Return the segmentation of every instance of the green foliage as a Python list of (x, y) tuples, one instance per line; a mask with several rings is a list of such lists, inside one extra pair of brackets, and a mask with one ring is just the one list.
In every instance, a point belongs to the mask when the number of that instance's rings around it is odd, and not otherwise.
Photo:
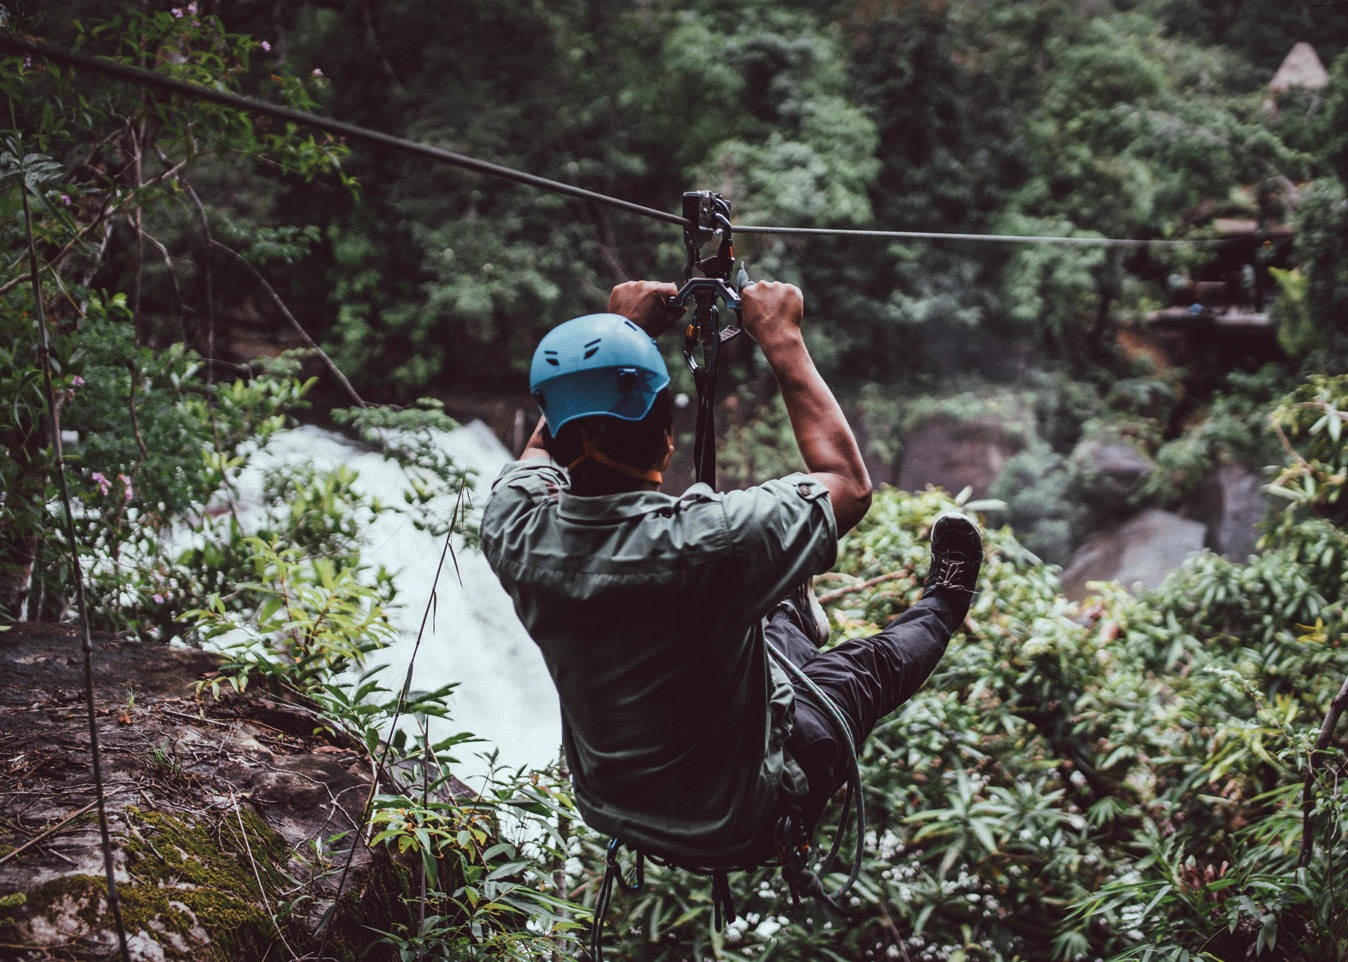
[[(1094, 316), (1096, 286), (1095, 273), (1106, 261), (1101, 248), (1046, 245), (1026, 245), (1017, 249), (1006, 269), (1003, 291), (1010, 320), (1028, 333), (1040, 332), (1049, 344), (1059, 349), (1069, 349), (1080, 342), (1081, 334)], [(1042, 234), (1073, 233), (1070, 224), (1017, 218), (1005, 224), (1007, 233)]]
[[(353, 9), (301, 16), (290, 31), (295, 47), (342, 81), (324, 93), (342, 116), (668, 209), (686, 187), (713, 187), (729, 194), (741, 222), (1166, 236), (1184, 229), (1191, 212), (1244, 184), (1304, 179), (1310, 162), (1251, 109), (1250, 97), (1268, 79), (1238, 54), (1159, 29), (1169, 13), (1136, 7), (1082, 11), (1067, 4), (847, 4), (836, 8), (739, 0), (729, 6), (568, 2), (550, 5), (466, 3), (451, 23), (399, 2), (367, 15)], [(431, 169), (419, 161), (367, 157), (364, 207), (325, 213), (333, 263), (332, 337), (344, 366), (359, 358), (380, 371), (370, 380), (410, 397), (443, 372), (459, 384), (515, 384), (538, 332), (556, 320), (592, 309), (612, 280), (636, 276), (675, 277), (684, 258), (672, 231), (499, 182)], [(1087, 248), (1023, 249), (987, 245), (871, 244), (740, 236), (738, 246), (757, 274), (801, 282), (822, 317), (820, 359), (827, 372), (899, 382), (935, 360), (1009, 374), (1006, 354), (962, 349), (961, 337), (993, 335), (1034, 354), (1101, 355), (1112, 323), (1155, 297), (1156, 265)]]
[[(333, 410), (332, 415), (337, 423), (349, 427), (364, 442), (376, 448), (405, 471), (410, 487), (404, 494), (407, 513), (415, 527), (439, 535), (447, 535), (463, 512), (462, 500), (437, 516), (430, 505), (444, 490), (456, 490), (462, 493), (472, 482), (474, 474), (455, 463), (442, 447), (439, 436), (459, 425), (445, 413), (443, 404), (435, 398), (421, 398), (412, 408), (373, 406)], [(475, 535), (469, 532), (464, 543), (472, 545)]]
[[(75, 540), (86, 573), (94, 625), (168, 637), (210, 571), (229, 581), (228, 549), (205, 574), (182, 569), (176, 542), (181, 527), (213, 528), (205, 506), (232, 483), (251, 448), (265, 443), (312, 386), (289, 361), (241, 368), (237, 377), (221, 377), (216, 353), (217, 319), (209, 272), (201, 308), (207, 324), (187, 329), (187, 257), (169, 249), (185, 219), (180, 206), (189, 198), (198, 230), (211, 216), (189, 179), (203, 165), (228, 156), (306, 179), (337, 171), (346, 148), (291, 129), (257, 124), (248, 115), (184, 98), (157, 100), (121, 83), (95, 84), (64, 68), (10, 56), (2, 64), (12, 123), (0, 155), (1, 204), (8, 215), (0, 232), (8, 272), (3, 280), (6, 396), (14, 399), (0, 423), (7, 463), (0, 519), (1, 606), (8, 616), (61, 617), (74, 594), (49, 437), (54, 424), (65, 436), (66, 471), (74, 504)], [(237, 90), (250, 76), (249, 57), (257, 44), (193, 8), (171, 12), (128, 11), (111, 19), (72, 24), (74, 44), (91, 53), (161, 70), (192, 82)], [(313, 230), (279, 228), (253, 231), (246, 257), (294, 259)], [(49, 411), (43, 393), (33, 296), (44, 299), (57, 408)], [(283, 70), (269, 78), (281, 88), (272, 94), (298, 107), (311, 106), (302, 86)], [(30, 229), (39, 257), (40, 291), (34, 291), (24, 252)], [(103, 288), (107, 269), (128, 287)], [(34, 210), (31, 223), (21, 216), (24, 194)]]
[[(60, 376), (58, 397), (69, 487), (75, 503), (75, 531), (95, 626), (170, 633), (192, 575), (180, 569), (171, 537), (177, 525), (212, 526), (203, 506), (242, 468), (244, 449), (263, 444), (284, 422), (284, 412), (297, 409), (310, 385), (285, 374), (261, 372), (250, 380), (203, 383), (200, 358), (179, 343), (157, 352), (136, 344), (124, 294), (104, 297), (82, 290), (84, 315), (76, 329), (56, 332), (52, 357)], [(36, 424), (45, 424), (45, 399), (39, 394), (31, 319), (20, 313), (12, 342), (28, 364), (18, 374), (28, 382), (27, 407), (11, 406), (7, 445), (12, 453), (5, 470), (6, 501), (3, 522), (12, 538), (21, 538), (26, 530), (43, 535), (30, 589), (50, 614), (59, 614), (74, 594), (64, 561), (69, 551), (45, 436), (33, 436)], [(35, 453), (26, 459), (12, 456), (26, 446)]]
[(1333, 370), (1341, 366), (1348, 355), (1348, 328), (1344, 319), (1348, 314), (1348, 267), (1344, 264), (1348, 251), (1345, 240), (1348, 235), (1348, 186), (1334, 178), (1312, 182), (1305, 188), (1297, 215), (1296, 249), (1300, 266), (1292, 273), (1277, 276), (1282, 293), (1275, 308), (1280, 321), (1279, 341), (1290, 355), (1303, 361), (1306, 370)]
[(1041, 442), (1029, 446), (1008, 459), (989, 490), (989, 496), (1003, 501), (1007, 506), (1006, 523), (1017, 532), (1017, 536), (1026, 547), (1049, 564), (1065, 565), (1085, 528), (1084, 508), (1073, 497), (1074, 473), (1068, 460)]
[(389, 691), (365, 663), (395, 640), (379, 587), (366, 583), (357, 553), (344, 563), (304, 557), (299, 551), (260, 538), (245, 539), (257, 578), (236, 587), (241, 599), (212, 598), (207, 607), (188, 613), (202, 636), (229, 656), (217, 675), (202, 683), (217, 693), (224, 683), (240, 690), (256, 680), (275, 690), (298, 691), (318, 703), (324, 725), (357, 741), (387, 774), (367, 813), (371, 845), (381, 847), (408, 869), (405, 887), (392, 895), (408, 919), (382, 920), (370, 934), (399, 958), (528, 959), (575, 945), (584, 911), (553, 890), (573, 845), (574, 806), (555, 773), (491, 773), (481, 794), (470, 794), (454, 777), (459, 747), (477, 740), (465, 731), (432, 739), (428, 720), (448, 721), (454, 685), (431, 691)]
[(374, 592), (360, 581), (360, 568), (336, 564), (330, 558), (308, 557), (297, 547), (279, 548), (276, 542), (254, 537), (242, 541), (255, 571), (255, 580), (238, 584), (234, 590), (247, 593), (257, 612), (244, 623), (229, 615), (224, 601), (218, 594), (209, 599), (206, 607), (185, 613), (208, 641), (229, 633), (232, 637), (216, 644), (229, 657), (220, 670), (237, 690), (243, 690), (253, 676), (262, 675), (275, 689), (287, 684), (302, 689), (351, 669), (363, 667), (367, 654), (386, 646), (395, 635)]
[[(464, 733), (432, 743), (423, 728), (409, 738), (406, 720), (446, 715), (449, 690), (392, 695), (363, 666), (394, 639), (386, 611), (395, 601), (391, 579), (361, 562), (361, 532), (386, 506), (360, 493), (353, 470), (274, 469), (262, 481), (263, 505), (244, 519), (235, 500), (242, 471), (313, 389), (294, 355), (240, 367), (235, 377), (221, 378), (222, 361), (192, 348), (218, 349), (212, 273), (172, 249), (189, 221), (251, 265), (297, 265), (311, 255), (320, 235), (314, 225), (253, 224), (256, 210), (212, 206), (194, 191), (189, 172), (228, 182), (237, 172), (209, 162), (227, 156), (303, 178), (331, 171), (346, 149), (289, 128), (256, 126), (248, 116), (187, 101), (157, 101), (116, 85), (86, 85), (62, 70), (9, 62), (2, 81), (14, 99), (16, 76), (26, 85), (0, 163), (6, 217), (0, 232), (11, 274), (2, 281), (3, 386), (0, 535), (6, 605), (26, 595), (32, 613), (61, 618), (73, 596), (48, 429), (57, 422), (65, 439), (65, 469), (74, 498), (75, 538), (94, 625), (149, 637), (188, 636), (225, 652), (221, 673), (205, 684), (306, 691), (320, 704), (325, 725), (353, 736), (388, 767), (372, 828), (396, 855), (418, 854), (407, 890), (395, 898), (415, 921), (385, 940), (408, 957), (533, 958), (538, 947), (570, 946), (574, 907), (538, 888), (566, 855), (565, 843), (543, 840), (572, 814), (550, 781), (494, 777), (487, 797), (462, 802), (447, 775)], [(251, 76), (247, 59), (257, 44), (188, 6), (168, 13), (132, 12), (78, 29), (78, 43), (98, 53), (151, 64), (186, 79), (234, 90)], [(436, 401), (406, 412), (362, 406), (338, 417), (404, 467), (415, 484), (405, 509), (421, 524), (447, 533), (462, 517), (424, 518), (422, 508), (434, 493), (468, 479), (439, 446), (439, 432), (453, 425)], [(23, 191), (33, 204), (56, 391), (55, 411), (43, 395), (36, 326), (23, 268), (24, 223), (14, 217)], [(306, 84), (278, 69), (279, 95), (296, 106), (313, 107)], [(202, 280), (206, 330), (188, 330), (188, 290)], [(128, 280), (129, 292), (110, 293), (92, 282), (103, 273)], [(320, 894), (300, 889), (280, 906), (282, 915)], [(502, 820), (537, 842), (513, 843), (499, 836)], [(130, 239), (110, 229), (94, 244), (103, 222), (131, 225)], [(162, 273), (141, 258), (145, 248), (158, 251)]]
[(1279, 456), (1274, 440), (1266, 428), (1275, 393), (1281, 389), (1283, 375), (1277, 368), (1270, 366), (1254, 375), (1236, 373), (1229, 374), (1225, 388), (1214, 394), (1205, 410), (1190, 417), (1191, 424), (1184, 432), (1163, 442), (1155, 452), (1156, 470), (1144, 479), (1136, 500), (1169, 508), (1180, 503), (1197, 489), (1221, 464), (1231, 462), (1252, 465), (1269, 464)]
[[(741, 487), (803, 469), (803, 465), (780, 394), (774, 394), (768, 403), (756, 405), (747, 396), (747, 392), (739, 392), (723, 402), (719, 411), (717, 455), (718, 486), (725, 488)], [(693, 441), (690, 437), (684, 449), (691, 450)]]
[[(717, 187), (733, 199), (738, 221), (1170, 237), (1224, 204), (1235, 189), (1301, 182), (1334, 166), (1344, 67), (1298, 129), (1257, 108), (1270, 70), (1267, 46), (1291, 30), (1288, 11), (1264, 3), (1221, 12), (1214, 3), (1163, 2), (1095, 5), (980, 3), (733, 3), (467, 1), (448, 19), (404, 0), (375, 7), (302, 7), (272, 15), (250, 5), (222, 9), (221, 18), (138, 11), (78, 28), (53, 14), (31, 20), (98, 53), (120, 55), (191, 79), (264, 95), (669, 210), (687, 187)], [(593, 309), (613, 280), (637, 276), (676, 277), (684, 258), (673, 228), (397, 155), (366, 152), (212, 106), (155, 107), (163, 145), (188, 151), (200, 180), (242, 185), (241, 173), (218, 159), (246, 158), (283, 178), (211, 206), (216, 232), (257, 262), (304, 264), (300, 287), (320, 338), (360, 387), (403, 401), (437, 384), (514, 389), (538, 334), (557, 320)], [(901, 383), (935, 362), (1011, 377), (1022, 354), (1076, 362), (1105, 356), (1111, 325), (1159, 299), (1158, 280), (1185, 252), (1112, 257), (1098, 249), (880, 243), (740, 236), (740, 247), (758, 274), (802, 283), (824, 335), (818, 355), (826, 372)], [(11, 83), (23, 111), (19, 126), (42, 131), (38, 149), (63, 160), (75, 144), (58, 119), (80, 109), (128, 118), (127, 131), (144, 117), (129, 88), (80, 84), (68, 71), (16, 63)], [(172, 196), (183, 218), (142, 227), (167, 242), (188, 234), (191, 203), (145, 142), (111, 135), (91, 160), (122, 174), (120, 205)], [(156, 258), (141, 251), (111, 269), (139, 275), (144, 296), (165, 305), (176, 299)], [(1327, 63), (1342, 50), (1341, 15), (1317, 12), (1317, 46)], [(106, 194), (68, 184), (69, 212), (84, 227)], [(360, 174), (359, 204), (330, 183)], [(1312, 242), (1298, 261), (1337, 262)], [(1220, 47), (1218, 23), (1231, 22), (1237, 43)], [(1317, 331), (1335, 316), (1318, 307)]]
[(1309, 514), (1321, 516), (1341, 525), (1348, 519), (1341, 496), (1348, 481), (1348, 447), (1343, 443), (1344, 423), (1348, 418), (1348, 376), (1316, 374), (1311, 377), (1283, 400), (1273, 413), (1272, 421), (1275, 430), (1293, 456), (1293, 463), (1287, 466), (1270, 487), (1271, 492), (1286, 498)]
[[(448, 787), (442, 760), (439, 782), (432, 782), (419, 801), (411, 794), (416, 780), (408, 785), (409, 794), (377, 796), (371, 816), (372, 844), (386, 846), (401, 855), (414, 854), (429, 885), (425, 897), (406, 900), (417, 912), (417, 920), (384, 934), (380, 941), (394, 947), (402, 958), (443, 957), (490, 960), (505, 959), (531, 960), (575, 945), (583, 923), (577, 919), (577, 907), (550, 890), (555, 881), (553, 871), (570, 847), (566, 827), (576, 816), (568, 793), (553, 773), (493, 775), (489, 794), (474, 800), (430, 801), (431, 795)], [(532, 839), (517, 843), (503, 836), (501, 822), (514, 822), (513, 835), (526, 828), (536, 833)]]
[(1266, 490), (1288, 502), (1288, 508), (1271, 524), (1266, 540), (1287, 544), (1299, 566), (1314, 574), (1313, 582), (1327, 599), (1339, 599), (1339, 617), (1343, 617), (1343, 599), (1348, 596), (1348, 569), (1345, 538), (1348, 530), (1348, 498), (1343, 497), (1348, 483), (1348, 447), (1343, 440), (1348, 413), (1348, 376), (1314, 375), (1284, 399), (1273, 412), (1272, 424), (1289, 455), (1287, 464)]

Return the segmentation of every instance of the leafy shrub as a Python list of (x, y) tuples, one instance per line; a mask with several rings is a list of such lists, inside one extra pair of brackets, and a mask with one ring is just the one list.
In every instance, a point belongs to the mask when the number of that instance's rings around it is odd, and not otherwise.
[(1073, 499), (1073, 473), (1067, 459), (1039, 442), (1012, 456), (1003, 466), (988, 493), (1008, 506), (1004, 521), (1018, 533), (1018, 538), (1026, 547), (1048, 563), (1060, 565), (1066, 564), (1085, 524), (1082, 507)]
[(1253, 374), (1230, 373), (1225, 389), (1215, 393), (1204, 411), (1189, 418), (1190, 426), (1179, 435), (1162, 443), (1155, 454), (1157, 469), (1145, 479), (1136, 497), (1136, 502), (1171, 507), (1185, 500), (1224, 463), (1232, 462), (1250, 465), (1264, 465), (1277, 459), (1279, 452), (1274, 439), (1266, 429), (1272, 404), (1282, 385), (1283, 373), (1273, 365)]
[[(465, 799), (448, 791), (454, 746), (471, 738), (463, 733), (433, 742), (418, 721), (447, 714), (448, 690), (391, 693), (371, 679), (364, 663), (392, 640), (386, 609), (396, 601), (387, 574), (362, 565), (360, 531), (384, 506), (360, 494), (353, 471), (274, 470), (263, 483), (266, 505), (245, 522), (235, 502), (240, 473), (302, 404), (313, 383), (300, 378), (297, 357), (227, 368), (215, 351), (214, 300), (206, 284), (203, 329), (182, 296), (191, 261), (171, 250), (180, 200), (190, 195), (194, 230), (220, 213), (212, 244), (239, 242), (241, 260), (292, 262), (317, 238), (314, 229), (239, 225), (198, 198), (187, 178), (211, 152), (279, 164), (289, 177), (339, 172), (346, 148), (284, 125), (257, 126), (248, 115), (182, 99), (157, 99), (112, 82), (82, 87), (68, 71), (4, 58), (0, 79), (19, 121), (0, 152), (0, 245), (11, 275), (0, 279), (0, 444), (0, 571), (5, 617), (64, 617), (75, 596), (69, 557), (76, 553), (93, 625), (144, 638), (184, 636), (222, 646), (228, 657), (208, 686), (262, 684), (280, 690), (300, 689), (320, 704), (326, 726), (352, 734), (366, 747), (381, 789), (373, 833), (395, 853), (419, 855), (401, 899), (411, 921), (386, 936), (386, 952), (449, 958), (534, 958), (537, 947), (570, 947), (574, 912), (567, 900), (540, 890), (568, 850), (551, 836), (572, 814), (551, 777), (494, 778), (485, 797)], [(133, 11), (79, 30), (86, 49), (224, 89), (237, 87), (255, 44), (190, 6), (172, 13)], [(346, 420), (403, 466), (416, 483), (408, 510), (467, 477), (435, 442), (449, 420), (433, 405), (409, 412), (361, 408)], [(40, 297), (51, 336), (55, 404), (45, 398), (33, 291), (24, 272), (27, 225), (42, 252)], [(65, 440), (65, 473), (73, 495), (74, 545), (67, 542), (51, 440), (53, 426)], [(130, 258), (134, 292), (105, 292), (90, 284), (105, 259)], [(305, 85), (276, 67), (282, 98), (295, 106), (312, 106)], [(129, 253), (111, 228), (102, 245), (87, 242), (103, 223), (128, 223), (137, 237)], [(296, 889), (276, 904), (281, 917), (320, 896), (318, 889)], [(446, 533), (463, 517), (416, 519)], [(506, 823), (524, 829), (525, 843), (499, 837)], [(166, 268), (143, 264), (142, 250), (156, 251)], [(19, 198), (28, 199), (37, 214), (26, 226)], [(337, 843), (315, 839), (316, 852)]]

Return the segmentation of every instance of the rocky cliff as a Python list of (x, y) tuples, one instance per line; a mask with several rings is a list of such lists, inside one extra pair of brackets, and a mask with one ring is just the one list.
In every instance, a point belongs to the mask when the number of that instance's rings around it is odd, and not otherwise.
[[(398, 866), (359, 844), (340, 897), (334, 901), (349, 845), (360, 836), (360, 816), (371, 789), (371, 761), (361, 744), (323, 730), (313, 707), (300, 700), (259, 693), (198, 694), (197, 682), (215, 670), (215, 660), (204, 652), (96, 638), (96, 706), (117, 887), (132, 960), (227, 960), (312, 957), (326, 941), (325, 959), (355, 958), (373, 938), (364, 925), (383, 927), (401, 910), (390, 895)], [(108, 911), (105, 873), (97, 822), (79, 636), (69, 627), (20, 624), (0, 634), (0, 959), (29, 960), (118, 958), (118, 939)], [(328, 914), (333, 918), (326, 940), (317, 930)]]

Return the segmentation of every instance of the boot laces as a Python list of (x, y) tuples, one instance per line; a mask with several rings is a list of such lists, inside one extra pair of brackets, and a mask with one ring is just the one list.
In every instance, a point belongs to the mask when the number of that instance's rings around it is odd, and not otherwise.
[(934, 559), (934, 566), (928, 581), (928, 589), (953, 589), (967, 591), (972, 590), (961, 582), (961, 577), (967, 567), (967, 560), (961, 552), (944, 552)]

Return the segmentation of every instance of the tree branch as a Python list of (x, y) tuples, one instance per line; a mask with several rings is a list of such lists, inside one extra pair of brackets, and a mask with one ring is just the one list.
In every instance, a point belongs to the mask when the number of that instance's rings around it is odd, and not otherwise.
[(98, 804), (99, 800), (95, 799), (63, 819), (31, 838), (23, 844), (0, 857), (0, 866), (17, 857), (25, 851), (57, 833), (68, 824), (91, 810)]
[(165, 265), (169, 277), (173, 286), (176, 301), (180, 334), (183, 342), (187, 343), (187, 333), (184, 321), (185, 306), (179, 281), (173, 267), (171, 256), (165, 245), (152, 234), (144, 230), (141, 235), (158, 250)]
[(1331, 701), (1314, 747), (1309, 756), (1306, 775), (1304, 780), (1302, 804), (1303, 826), (1301, 849), (1298, 860), (1298, 868), (1305, 868), (1309, 863), (1313, 851), (1314, 835), (1311, 816), (1314, 806), (1314, 785), (1321, 755), (1330, 742), (1339, 717), (1348, 705), (1348, 677)]
[(213, 286), (213, 272), (211, 262), (211, 251), (216, 242), (212, 235), (205, 207), (192, 185), (184, 178), (179, 177), (178, 181), (183, 187), (195, 206), (200, 220), (203, 244), (203, 264), (208, 326), (206, 355), (208, 362), (206, 366), (208, 386), (214, 384), (214, 369), (216, 362), (216, 316)]
[(332, 359), (318, 345), (298, 321), (279, 295), (255, 266), (234, 249), (218, 241), (212, 240), (214, 246), (231, 255), (243, 265), (269, 296), (273, 302), (308, 347), (316, 352), (358, 407), (365, 408), (367, 405)]
[[(96, 218), (79, 230), (73, 238), (55, 255), (43, 265), (43, 269), (54, 273), (56, 268), (63, 259), (83, 240), (85, 236), (102, 223), (111, 210), (105, 206)], [(21, 284), (26, 282), (30, 279), (25, 272), (0, 285), (0, 297)]]
[(847, 595), (861, 591), (889, 581), (912, 578), (912, 573), (905, 570), (900, 570), (875, 577), (862, 582), (828, 591), (818, 597), (820, 604), (827, 604)]
[[(78, 245), (89, 233), (102, 224), (114, 213), (121, 208), (122, 204), (108, 202), (100, 207), (98, 214), (94, 219), (80, 229), (66, 245), (44, 264), (42, 269), (55, 273), (55, 269)], [(138, 189), (128, 192), (124, 200), (135, 198), (141, 192), (176, 174), (186, 163), (173, 164), (168, 170), (147, 181)], [(0, 297), (19, 285), (28, 281), (26, 272), (0, 284)]]

